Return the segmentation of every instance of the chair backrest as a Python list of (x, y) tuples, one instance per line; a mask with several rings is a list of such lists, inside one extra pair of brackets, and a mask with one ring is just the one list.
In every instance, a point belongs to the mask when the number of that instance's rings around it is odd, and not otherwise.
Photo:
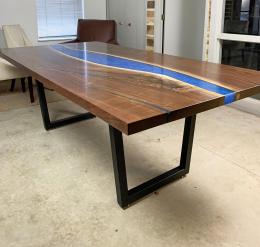
[(3, 25), (3, 30), (6, 43), (7, 47), (10, 48), (19, 47), (32, 46), (32, 42), (29, 39), (25, 33), (23, 29), (20, 25)]
[(96, 41), (108, 43), (117, 44), (116, 35), (116, 22), (112, 20), (93, 20), (79, 19), (78, 22), (77, 34), (77, 38), (76, 41), (79, 42), (89, 42)]
[(0, 48), (6, 48), (7, 47), (6, 44), (3, 31), (4, 30), (0, 29)]

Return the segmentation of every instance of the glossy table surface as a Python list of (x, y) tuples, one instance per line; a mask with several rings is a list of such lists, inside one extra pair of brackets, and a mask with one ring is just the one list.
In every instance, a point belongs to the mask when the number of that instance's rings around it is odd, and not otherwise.
[(52, 88), (67, 98), (83, 107), (90, 112), (124, 133), (128, 135), (182, 118), (190, 116), (247, 97), (260, 93), (260, 72), (234, 67), (192, 60), (166, 55), (101, 43), (94, 42), (92, 43), (64, 44), (48, 46), (2, 49), (0, 55), (15, 65), (28, 71), (33, 77), (41, 82), (46, 86)]

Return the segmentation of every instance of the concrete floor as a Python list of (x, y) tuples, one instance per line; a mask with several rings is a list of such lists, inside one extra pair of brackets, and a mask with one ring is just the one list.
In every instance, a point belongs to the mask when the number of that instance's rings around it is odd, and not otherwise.
[[(198, 116), (190, 174), (185, 178), (162, 189), (126, 210), (122, 210), (116, 203), (115, 189), (107, 125), (100, 120), (96, 119), (49, 132), (43, 129), (38, 105), (30, 106), (26, 95), (18, 92), (11, 95), (4, 92), (0, 97), (0, 164), (0, 247), (33, 247), (130, 246), (161, 246), (196, 247), (200, 246), (233, 247), (260, 247), (260, 121), (258, 117), (227, 107), (221, 108), (204, 113)], [(126, 156), (130, 187), (169, 169), (179, 161), (183, 124), (183, 120), (162, 126), (125, 138)], [(83, 111), (71, 103), (51, 93), (51, 111), (54, 118), (58, 118), (68, 114), (73, 114)]]

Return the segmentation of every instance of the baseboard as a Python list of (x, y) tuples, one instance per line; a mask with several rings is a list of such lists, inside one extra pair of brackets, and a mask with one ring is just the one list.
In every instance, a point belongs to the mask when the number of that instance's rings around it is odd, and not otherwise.
[(246, 112), (257, 116), (260, 117), (260, 100), (255, 99), (251, 98), (248, 98), (235, 102), (234, 103), (230, 105), (230, 107)]

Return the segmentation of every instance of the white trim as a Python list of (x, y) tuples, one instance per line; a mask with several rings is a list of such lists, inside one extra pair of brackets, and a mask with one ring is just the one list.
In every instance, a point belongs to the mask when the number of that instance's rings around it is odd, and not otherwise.
[(211, 0), (206, 0), (205, 9), (205, 14), (204, 29), (204, 33), (203, 50), (203, 54), (202, 59), (203, 61), (207, 61), (208, 59), (207, 53), (208, 51), (208, 45), (210, 34), (210, 11), (211, 13), (210, 4)]
[(260, 43), (260, 36), (250, 35), (233, 34), (225, 33), (221, 33), (218, 37), (219, 40), (225, 40), (236, 41), (243, 42), (256, 43)]
[[(221, 44), (219, 38), (218, 40), (218, 35), (223, 32), (222, 31), (224, 19), (223, 16), (224, 16), (224, 12), (225, 0), (207, 0), (207, 4), (208, 8), (206, 8), (206, 16), (209, 17), (209, 1), (211, 1), (211, 22), (212, 23), (208, 24), (208, 20), (206, 21), (205, 26), (205, 31), (206, 33), (209, 27), (208, 25), (210, 25), (209, 43), (208, 48), (209, 49), (208, 60), (209, 62), (220, 63), (221, 59)], [(206, 49), (204, 49), (204, 52), (206, 52)], [(205, 58), (206, 54), (204, 54)], [(206, 37), (207, 39), (207, 34)]]
[(38, 42), (54, 41), (62, 41), (71, 40), (76, 38), (76, 36), (61, 36), (59, 37), (50, 37), (38, 38)]
[(220, 63), (221, 61), (221, 45), (220, 40), (217, 39), (217, 35), (222, 32), (224, 16), (224, 6), (225, 0), (215, 1), (213, 0), (212, 5), (212, 26), (215, 28), (212, 28), (212, 32), (214, 32), (214, 41), (211, 40), (212, 44), (211, 56), (209, 56), (212, 62)]
[(162, 23), (163, 5), (163, 1), (161, 0), (160, 0), (155, 1), (155, 18), (154, 35), (154, 51), (160, 53), (162, 52), (162, 29), (163, 21)]

